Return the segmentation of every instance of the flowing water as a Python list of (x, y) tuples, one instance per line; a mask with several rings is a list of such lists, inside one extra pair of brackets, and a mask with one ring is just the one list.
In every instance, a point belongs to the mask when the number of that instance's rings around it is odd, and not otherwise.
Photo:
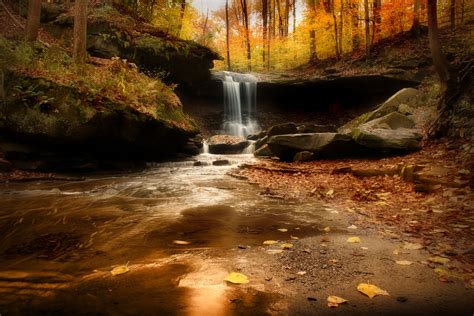
[(256, 116), (257, 90), (257, 79), (253, 76), (249, 74), (243, 74), (228, 72), (221, 72), (214, 75), (215, 78), (222, 80), (223, 84), (224, 104), (224, 121), (222, 125), (223, 134), (245, 137), (250, 134), (256, 133), (259, 129)]
[[(215, 308), (217, 314), (229, 301), (223, 293), (230, 291), (221, 280), (238, 260), (235, 252), (239, 245), (258, 248), (264, 240), (287, 238), (278, 228), (296, 229), (300, 237), (315, 235), (324, 226), (321, 206), (313, 201), (283, 201), (280, 197), (269, 195), (257, 187), (225, 174), (242, 162), (252, 163), (252, 155), (215, 156), (206, 154), (196, 157), (202, 166), (195, 166), (194, 160), (150, 165), (146, 171), (132, 173), (88, 176), (84, 181), (44, 181), (4, 184), (0, 188), (0, 239), (0, 311), (23, 312), (22, 308), (35, 311), (55, 311), (76, 313), (78, 308), (85, 313), (92, 313), (105, 308), (129, 308), (126, 313), (137, 313), (141, 308), (163, 312), (180, 310), (187, 314), (200, 314), (206, 305), (202, 301), (214, 295), (211, 301), (223, 303)], [(111, 277), (110, 270), (113, 266), (129, 264), (131, 271), (125, 276)], [(230, 160), (229, 166), (211, 166), (216, 159)], [(183, 291), (187, 291), (187, 297), (183, 298)]]

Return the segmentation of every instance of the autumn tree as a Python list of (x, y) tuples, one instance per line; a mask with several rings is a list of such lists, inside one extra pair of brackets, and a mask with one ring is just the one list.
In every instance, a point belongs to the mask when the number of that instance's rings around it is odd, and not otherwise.
[(88, 0), (76, 0), (74, 10), (74, 19), (73, 42), (73, 58), (75, 63), (79, 65), (85, 63), (86, 59), (87, 31), (87, 12)]
[(29, 0), (26, 28), (26, 40), (29, 41), (36, 41), (38, 35), (40, 23), (41, 5), (41, 0)]

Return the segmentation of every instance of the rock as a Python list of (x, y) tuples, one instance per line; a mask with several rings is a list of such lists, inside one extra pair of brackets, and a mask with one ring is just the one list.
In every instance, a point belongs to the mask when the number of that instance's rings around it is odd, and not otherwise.
[(399, 150), (406, 151), (413, 151), (421, 149), (421, 145), (422, 135), (418, 133), (418, 130), (406, 128), (390, 129), (386, 129), (380, 128), (374, 129), (361, 126), (353, 132), (353, 138), (357, 143), (370, 148)]
[[(161, 30), (123, 13), (118, 12), (115, 8), (105, 6), (98, 10), (90, 10), (87, 23), (87, 49), (90, 55), (103, 58), (120, 57), (136, 64), (143, 70), (154, 75), (165, 76), (166, 81), (180, 84), (189, 85), (211, 79), (210, 71), (213, 67), (213, 60), (223, 59), (220, 55), (208, 48), (193, 41), (180, 39), (167, 32)], [(72, 9), (66, 14), (61, 15), (53, 22), (56, 30), (60, 28), (64, 37), (72, 30), (74, 18)]]
[(401, 114), (397, 112), (393, 112), (389, 114), (377, 119), (372, 120), (366, 123), (359, 126), (360, 128), (379, 129), (389, 129), (396, 130), (394, 129), (404, 128), (411, 129), (417, 126), (412, 118)]
[(212, 165), (217, 166), (221, 166), (228, 165), (230, 164), (229, 160), (224, 159), (220, 159), (220, 160), (213, 161), (212, 164)]
[(411, 104), (415, 103), (417, 98), (419, 94), (417, 89), (411, 88), (404, 88), (395, 94), (374, 110), (370, 112), (365, 113), (350, 121), (338, 129), (338, 132), (344, 134), (349, 134), (352, 130), (360, 125), (375, 119), (379, 118), (388, 114), (392, 112), (396, 112), (400, 104)]
[(327, 125), (307, 124), (301, 124), (297, 126), (298, 133), (330, 133), (337, 132), (337, 127), (334, 125)]
[(265, 145), (269, 137), (268, 136), (264, 136), (266, 137), (261, 138), (255, 142), (255, 149), (257, 150), (264, 145)]
[[(14, 140), (20, 144), (14, 147), (6, 143), (1, 144), (2, 149), (6, 154), (6, 158), (12, 161), (21, 160), (49, 160), (52, 155), (60, 157), (87, 157), (86, 161), (93, 158), (116, 160), (162, 160), (173, 156), (185, 148), (189, 139), (196, 135), (198, 131), (194, 123), (185, 118), (174, 121), (152, 113), (154, 104), (150, 104), (149, 112), (142, 112), (122, 102), (104, 98), (98, 103), (91, 99), (88, 94), (72, 86), (63, 85), (44, 78), (36, 78), (16, 73), (8, 73), (8, 82), (6, 86), (7, 98), (5, 102), (0, 103), (0, 128), (5, 141)], [(48, 100), (48, 108), (39, 108), (34, 104), (18, 101), (18, 89), (29, 92), (32, 87)], [(163, 90), (163, 97), (156, 106), (164, 106), (174, 110), (169, 114), (182, 115), (182, 107), (178, 98), (170, 91)]]
[(293, 158), (293, 161), (296, 162), (300, 162), (309, 161), (313, 159), (314, 158), (314, 154), (312, 152), (306, 151), (303, 151), (296, 153)]
[(267, 135), (268, 137), (276, 135), (293, 134), (294, 134), (298, 133), (297, 126), (293, 123), (284, 123), (282, 124), (274, 125), (268, 130)]
[(12, 170), (12, 164), (8, 161), (4, 159), (0, 158), (0, 172), (3, 172)]
[(215, 135), (208, 139), (209, 153), (214, 154), (237, 154), (242, 152), (249, 144), (249, 142), (245, 138), (237, 136), (225, 135)]
[(254, 156), (257, 157), (269, 157), (273, 156), (273, 154), (268, 145), (269, 144), (264, 144), (264, 145), (254, 152)]
[(255, 140), (255, 141), (262, 138), (266, 136), (266, 131), (262, 131), (256, 134), (251, 134), (247, 136), (247, 140)]
[(370, 148), (409, 151), (419, 150), (421, 146), (422, 135), (415, 128), (415, 123), (411, 118), (396, 112), (394, 112), (380, 118), (373, 120), (361, 125), (352, 132), (352, 137), (357, 143)]
[(358, 152), (362, 149), (360, 145), (356, 144), (350, 135), (344, 135), (336, 133), (307, 133), (305, 134), (276, 135), (269, 138), (268, 143), (270, 149), (276, 156), (285, 161), (292, 161), (296, 153), (303, 151), (307, 151), (313, 153), (317, 157), (343, 157), (350, 156)]
[(409, 115), (413, 114), (414, 111), (413, 108), (406, 104), (403, 103), (399, 105), (397, 111), (402, 114), (407, 115)]

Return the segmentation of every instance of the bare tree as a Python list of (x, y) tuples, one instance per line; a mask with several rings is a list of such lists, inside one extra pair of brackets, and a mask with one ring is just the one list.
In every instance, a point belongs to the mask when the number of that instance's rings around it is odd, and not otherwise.
[(87, 33), (87, 14), (88, 0), (76, 0), (74, 9), (75, 13), (74, 20), (73, 46), (73, 58), (75, 63), (79, 65), (85, 63), (86, 59)]
[[(311, 27), (310, 32), (309, 30), (310, 44), (310, 62), (314, 62), (318, 60), (318, 59), (316, 51), (316, 33), (314, 27)], [(317, 4), (319, 4), (319, 1), (313, 0), (308, 0), (308, 4), (310, 8), (310, 12), (311, 12), (310, 18), (313, 19), (315, 18)]]
[(414, 4), (413, 11), (414, 9), (413, 23), (412, 30), (414, 34), (418, 36), (420, 33), (420, 0), (414, 0)]
[(26, 40), (29, 41), (36, 41), (38, 37), (39, 28), (40, 24), (41, 4), (41, 0), (29, 0), (26, 28)]
[(370, 54), (371, 39), (370, 38), (370, 28), (369, 9), (369, 4), (368, 0), (364, 0), (364, 12), (365, 32), (365, 40), (366, 56), (368, 57)]
[(245, 32), (246, 43), (247, 57), (247, 61), (248, 65), (247, 66), (248, 70), (252, 71), (251, 60), (251, 46), (250, 42), (249, 25), (248, 13), (247, 0), (240, 0), (240, 2), (242, 10), (244, 24)]
[(268, 0), (262, 0), (262, 24), (263, 48), (263, 52), (262, 57), (264, 66), (266, 63), (266, 50), (268, 31)]
[(456, 26), (456, 0), (450, 0), (450, 24), (451, 30), (455, 30)]
[(428, 0), (428, 17), (429, 39), (430, 48), (433, 61), (436, 71), (439, 76), (441, 84), (444, 90), (446, 90), (448, 81), (450, 80), (450, 71), (449, 66), (443, 53), (441, 47), (439, 36), (437, 16), (437, 0)]

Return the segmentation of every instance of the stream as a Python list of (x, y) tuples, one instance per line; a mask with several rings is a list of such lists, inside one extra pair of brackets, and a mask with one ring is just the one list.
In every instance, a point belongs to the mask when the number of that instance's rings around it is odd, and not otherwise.
[[(278, 196), (268, 195), (256, 186), (226, 175), (228, 171), (242, 163), (253, 163), (253, 155), (220, 156), (204, 154), (192, 160), (151, 165), (144, 171), (124, 174), (92, 175), (81, 181), (44, 181), (2, 184), (0, 191), (0, 226), (1, 232), (0, 310), (22, 313), (24, 307), (29, 311), (90, 313), (112, 307), (118, 308), (117, 313), (136, 313), (140, 310), (167, 312), (171, 311), (197, 315), (210, 308), (210, 302), (222, 302), (215, 309), (216, 314), (226, 314), (230, 307), (229, 299), (209, 299), (210, 294), (221, 297), (232, 289), (223, 282), (225, 275), (237, 267), (262, 264), (262, 256), (273, 257), (262, 249), (262, 241), (290, 239), (290, 232), (301, 238), (319, 234), (325, 225), (322, 214), (326, 214), (322, 205), (314, 201), (284, 201)], [(111, 276), (110, 271), (116, 265), (127, 265), (130, 269), (129, 275)], [(260, 301), (253, 301), (247, 304), (252, 311), (268, 307)], [(189, 295), (188, 299), (181, 299), (177, 292), (197, 290), (198, 295)], [(215, 159), (227, 159), (231, 163), (226, 166), (212, 166)], [(238, 252), (254, 253), (252, 263), (246, 262)], [(252, 288), (265, 297), (264, 288)], [(126, 298), (127, 310), (119, 301)], [(200, 161), (202, 166), (195, 166), (195, 160)], [(242, 296), (255, 297), (255, 293)], [(144, 300), (134, 304), (131, 300)], [(153, 298), (160, 299), (158, 306)], [(284, 227), (288, 232), (278, 231)], [(75, 299), (82, 296), (81, 303)]]

